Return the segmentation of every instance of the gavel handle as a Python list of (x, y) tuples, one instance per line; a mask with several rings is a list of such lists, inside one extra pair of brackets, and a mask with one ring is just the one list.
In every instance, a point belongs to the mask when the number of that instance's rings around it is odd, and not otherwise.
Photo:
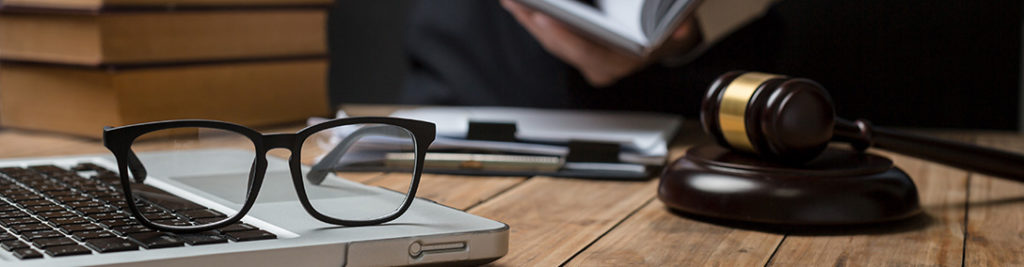
[(834, 135), (835, 140), (851, 142), (855, 148), (863, 150), (869, 147), (875, 147), (902, 154), (932, 161), (951, 166), (1018, 181), (1024, 182), (1024, 156), (1018, 154), (962, 143), (915, 135), (880, 127), (874, 127), (868, 122), (864, 120), (858, 120), (854, 122), (837, 118)]

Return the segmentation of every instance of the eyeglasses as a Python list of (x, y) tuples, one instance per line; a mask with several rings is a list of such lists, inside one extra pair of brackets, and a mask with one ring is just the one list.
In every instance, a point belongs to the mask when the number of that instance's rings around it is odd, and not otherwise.
[[(115, 156), (127, 205), (133, 216), (142, 224), (156, 230), (181, 233), (207, 231), (236, 223), (251, 209), (265, 180), (272, 186), (293, 185), (303, 208), (316, 219), (330, 224), (356, 226), (380, 224), (396, 219), (408, 209), (415, 197), (427, 148), (434, 141), (436, 128), (433, 123), (406, 119), (378, 117), (355, 117), (330, 120), (303, 129), (293, 134), (263, 134), (243, 126), (225, 122), (205, 120), (173, 120), (104, 128), (103, 143)], [(176, 208), (194, 203), (168, 203), (171, 198), (165, 191), (152, 189), (165, 186), (217, 189), (202, 197), (222, 200), (215, 203), (224, 203), (223, 214), (200, 219), (183, 219), (172, 214)], [(367, 176), (384, 176), (392, 184), (401, 184), (407, 187), (382, 194), (381, 189), (354, 185)], [(268, 167), (267, 152), (279, 148), (288, 150), (288, 168)], [(414, 157), (413, 164), (390, 164), (386, 158), (395, 153)], [(282, 196), (265, 196), (272, 202)], [(273, 178), (290, 175), (290, 180)], [(205, 175), (189, 176), (201, 172)], [(264, 179), (269, 172), (271, 179)]]

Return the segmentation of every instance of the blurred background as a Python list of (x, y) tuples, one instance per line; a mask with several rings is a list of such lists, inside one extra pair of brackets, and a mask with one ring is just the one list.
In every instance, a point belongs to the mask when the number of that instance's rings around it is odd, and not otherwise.
[[(814, 79), (828, 88), (836, 102), (838, 115), (848, 118), (866, 118), (880, 125), (938, 128), (980, 128), (1009, 130), (1020, 129), (1024, 117), (1021, 62), (1023, 61), (1021, 39), (1024, 34), (1024, 6), (1021, 1), (963, 1), (947, 0), (885, 1), (836, 1), (788, 0), (777, 3), (771, 12), (772, 28), (779, 37), (777, 61), (774, 70), (758, 70)], [(406, 0), (392, 1), (349, 0), (337, 2), (330, 13), (328, 26), (331, 63), (329, 74), (330, 101), (333, 107), (343, 103), (396, 103), (406, 74), (406, 63), (403, 53), (403, 34), (408, 25), (406, 13), (419, 1)]]

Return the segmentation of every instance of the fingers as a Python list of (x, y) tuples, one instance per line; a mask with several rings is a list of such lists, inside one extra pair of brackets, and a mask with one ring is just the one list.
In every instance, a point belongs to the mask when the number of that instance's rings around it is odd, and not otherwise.
[(590, 57), (594, 54), (610, 52), (607, 48), (573, 32), (560, 22), (544, 14), (538, 13), (532, 15), (534, 26), (538, 28), (538, 33), (534, 34), (547, 49), (552, 50), (551, 52), (564, 56), (563, 60), (579, 63)]
[(580, 46), (587, 46), (589, 41), (583, 39), (565, 28), (565, 26), (546, 15), (538, 12), (512, 0), (502, 0), (501, 3), (526, 30), (548, 51), (566, 61), (575, 61), (580, 57), (578, 52), (573, 47), (587, 48)]
[(673, 32), (670, 38), (678, 41), (686, 39), (696, 34), (696, 27), (697, 22), (694, 16), (690, 16)]
[(617, 51), (579, 35), (572, 31), (567, 26), (545, 14), (536, 11), (512, 0), (501, 0), (501, 3), (513, 16), (541, 45), (548, 52), (580, 71), (590, 84), (601, 87), (611, 84), (639, 68), (643, 63), (642, 59)]

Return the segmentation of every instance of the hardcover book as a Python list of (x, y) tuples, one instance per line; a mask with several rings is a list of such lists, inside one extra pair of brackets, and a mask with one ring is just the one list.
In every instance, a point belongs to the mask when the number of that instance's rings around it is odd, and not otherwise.
[(222, 120), (250, 126), (269, 125), (303, 121), (309, 117), (329, 114), (326, 87), (327, 60), (319, 57), (305, 59), (181, 65), (131, 68), (94, 68), (44, 64), (3, 62), (0, 66), (0, 117), (0, 123), (5, 127), (50, 131), (97, 138), (102, 137), (102, 126), (114, 126), (158, 120), (194, 118)]
[(4, 0), (0, 2), (0, 8), (58, 9), (89, 10), (97, 10), (111, 8), (131, 7), (136, 8), (167, 8), (190, 7), (212, 7), (241, 6), (286, 6), (309, 5), (330, 5), (334, 0)]
[(183, 11), (176, 12), (148, 11), (81, 13), (50, 13), (16, 12), (0, 14), (0, 59), (11, 60), (84, 65), (125, 65), (179, 62), (193, 62), (320, 55), (326, 54), (326, 8), (293, 8), (289, 9), (258, 9)]

